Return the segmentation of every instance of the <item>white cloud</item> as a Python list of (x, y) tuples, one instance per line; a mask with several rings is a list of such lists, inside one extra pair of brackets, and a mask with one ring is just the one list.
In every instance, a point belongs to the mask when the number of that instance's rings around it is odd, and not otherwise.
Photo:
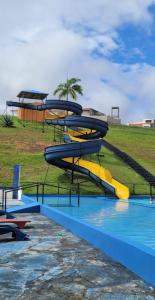
[[(142, 65), (125, 66), (113, 63), (108, 60), (108, 55), (113, 51), (120, 47), (120, 43), (117, 29), (125, 23), (130, 22), (149, 29), (152, 23), (152, 15), (149, 13), (148, 6), (155, 2), (154, 0), (132, 0), (128, 1), (114, 0), (87, 0), (83, 1), (61, 0), (54, 1), (48, 0), (29, 0), (25, 1), (17, 0), (12, 1), (11, 0), (0, 1), (0, 94), (2, 101), (0, 106), (4, 108), (4, 101), (15, 97), (20, 90), (30, 88), (52, 92), (56, 85), (60, 82), (66, 79), (67, 75), (72, 76), (81, 77), (85, 90), (85, 94), (84, 99), (79, 100), (87, 106), (91, 106), (109, 113), (112, 105), (119, 105), (125, 120), (143, 117), (150, 117), (155, 106), (153, 96), (155, 92), (154, 84), (155, 68), (146, 64)], [(106, 57), (98, 60), (91, 56), (91, 52), (97, 48)], [(141, 53), (135, 49), (136, 53)]]
[[(88, 48), (90, 48), (90, 51), (96, 51), (101, 55), (103, 55), (108, 56), (112, 51), (117, 49), (119, 48), (119, 44), (117, 42), (116, 38), (114, 39), (113, 35), (110, 32), (109, 34), (105, 34), (101, 35), (102, 34), (96, 35), (91, 36), (93, 37), (88, 37), (86, 40), (88, 44)], [(116, 34), (114, 35), (116, 36)]]

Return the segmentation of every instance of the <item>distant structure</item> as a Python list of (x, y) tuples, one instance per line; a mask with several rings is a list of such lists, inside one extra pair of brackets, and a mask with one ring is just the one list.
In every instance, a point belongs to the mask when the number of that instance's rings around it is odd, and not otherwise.
[(115, 117), (115, 118), (119, 119), (119, 106), (114, 106), (112, 107), (111, 108), (111, 117)]
[[(30, 98), (33, 105), (43, 104), (41, 103), (43, 103), (45, 99), (47, 99), (48, 94), (39, 91), (33, 90), (23, 90), (16, 96), (19, 98), (19, 102), (25, 102), (25, 104), (28, 98), (29, 100), (28, 102), (30, 103)], [(43, 111), (34, 111), (29, 109), (23, 108), (18, 108), (16, 112), (17, 117), (22, 120), (25, 121), (30, 121), (43, 122), (45, 118), (45, 112)]]
[(92, 117), (97, 118), (104, 121), (108, 122), (108, 124), (121, 124), (121, 121), (118, 114), (116, 115), (118, 116), (110, 115), (112, 116), (107, 115), (102, 112), (96, 110), (92, 108), (84, 108), (82, 114), (84, 116)]
[(84, 116), (93, 116), (91, 117), (95, 116), (96, 118), (96, 116), (100, 118), (101, 119), (105, 120), (106, 119), (106, 115), (103, 113), (96, 110), (92, 108), (84, 108), (82, 114)]
[(137, 122), (133, 122), (127, 124), (130, 126), (140, 127), (147, 128), (155, 128), (155, 119), (145, 119), (143, 121)]
[(24, 90), (20, 92), (17, 96), (19, 98), (19, 102), (22, 101), (22, 102), (26, 99), (30, 99), (44, 101), (42, 100), (47, 99), (48, 94), (46, 93), (34, 90)]
[[(19, 118), (19, 119), (23, 121), (27, 121), (44, 122), (44, 120), (49, 118), (52, 119), (57, 113), (58, 115), (62, 113), (62, 111), (58, 110), (54, 110), (54, 112), (51, 111), (53, 110), (43, 111), (32, 110), (25, 108), (19, 108), (11, 112)], [(121, 121), (119, 117), (119, 107), (112, 107), (111, 110), (111, 115), (107, 115), (104, 113), (96, 110), (92, 108), (84, 108), (82, 114), (84, 116), (93, 117), (107, 122), (110, 124), (121, 124)], [(30, 98), (33, 105), (43, 104), (45, 102), (43, 101), (47, 99), (48, 94), (39, 91), (31, 90), (23, 90), (16, 96), (19, 98), (19, 102), (23, 102), (26, 103), (29, 98), (28, 102), (30, 103)]]

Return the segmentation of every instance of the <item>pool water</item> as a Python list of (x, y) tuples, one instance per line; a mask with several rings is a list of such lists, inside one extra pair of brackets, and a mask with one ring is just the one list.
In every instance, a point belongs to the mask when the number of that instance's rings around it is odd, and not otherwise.
[(114, 234), (120, 237), (125, 238), (139, 242), (155, 250), (155, 204), (152, 204), (148, 198), (133, 198), (128, 201), (120, 201), (113, 198), (107, 198), (99, 196), (93, 196), (85, 197), (87, 196), (80, 197), (80, 207), (77, 207), (77, 197), (72, 197), (72, 206), (68, 206), (68, 197), (49, 197), (45, 198), (44, 203), (52, 207), (53, 203), (61, 205), (66, 204), (65, 206), (54, 207), (58, 210), (83, 222), (92, 225), (101, 230), (105, 230)]
[(143, 198), (142, 196), (142, 198), (138, 197), (139, 198), (132, 198), (129, 200), (131, 204), (132, 203), (138, 204), (142, 205), (140, 204), (147, 205), (148, 205), (152, 207), (154, 206), (155, 208), (155, 197), (152, 198), (152, 199), (148, 197), (147, 198)]

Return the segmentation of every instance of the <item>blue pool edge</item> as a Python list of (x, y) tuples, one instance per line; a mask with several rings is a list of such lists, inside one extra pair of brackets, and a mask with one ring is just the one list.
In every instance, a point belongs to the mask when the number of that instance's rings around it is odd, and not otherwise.
[[(147, 282), (155, 286), (155, 278), (154, 274), (155, 266), (155, 250), (148, 247), (137, 242), (131, 241), (126, 238), (126, 239), (118, 237), (104, 230), (104, 231), (96, 228), (92, 225), (87, 224), (76, 219), (45, 204), (40, 204), (40, 213), (45, 216), (63, 226), (79, 237), (84, 239), (105, 253), (113, 259), (126, 267), (131, 271), (137, 274)], [(22, 200), (25, 204), (30, 205), (30, 203), (38, 203), (28, 197), (27, 195), (23, 195)]]

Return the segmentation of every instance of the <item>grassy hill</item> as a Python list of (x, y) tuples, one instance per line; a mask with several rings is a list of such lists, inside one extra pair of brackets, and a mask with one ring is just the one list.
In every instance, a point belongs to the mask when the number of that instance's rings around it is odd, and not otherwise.
[[(22, 183), (29, 182), (45, 181), (56, 183), (60, 183), (65, 186), (70, 186), (71, 178), (70, 173), (55, 167), (46, 163), (43, 155), (45, 147), (59, 143), (62, 137), (58, 131), (57, 134), (57, 140), (54, 142), (54, 134), (53, 127), (45, 126), (45, 131), (43, 134), (41, 125), (28, 122), (25, 127), (15, 119), (16, 127), (14, 128), (4, 128), (0, 127), (0, 185), (11, 185), (12, 181), (12, 171), (14, 164), (21, 164), (21, 179)], [(134, 128), (123, 126), (112, 126), (109, 131), (106, 137), (107, 140), (125, 151), (138, 161), (151, 172), (155, 175), (155, 129), (138, 128)], [(103, 147), (99, 155), (94, 154), (85, 158), (95, 161), (111, 171), (114, 178), (127, 185), (133, 190), (133, 184), (136, 184), (136, 192), (139, 193), (144, 192), (148, 190), (148, 186), (144, 180), (118, 158), (106, 149)], [(98, 187), (84, 175), (75, 174), (75, 187), (77, 182), (83, 182), (81, 185), (81, 191), (84, 193), (103, 193), (102, 189)]]
[(109, 131), (107, 137), (106, 135), (106, 140), (110, 142), (116, 146), (130, 155), (146, 168), (154, 175), (155, 175), (155, 128), (140, 128), (136, 127), (120, 126), (112, 126)]

